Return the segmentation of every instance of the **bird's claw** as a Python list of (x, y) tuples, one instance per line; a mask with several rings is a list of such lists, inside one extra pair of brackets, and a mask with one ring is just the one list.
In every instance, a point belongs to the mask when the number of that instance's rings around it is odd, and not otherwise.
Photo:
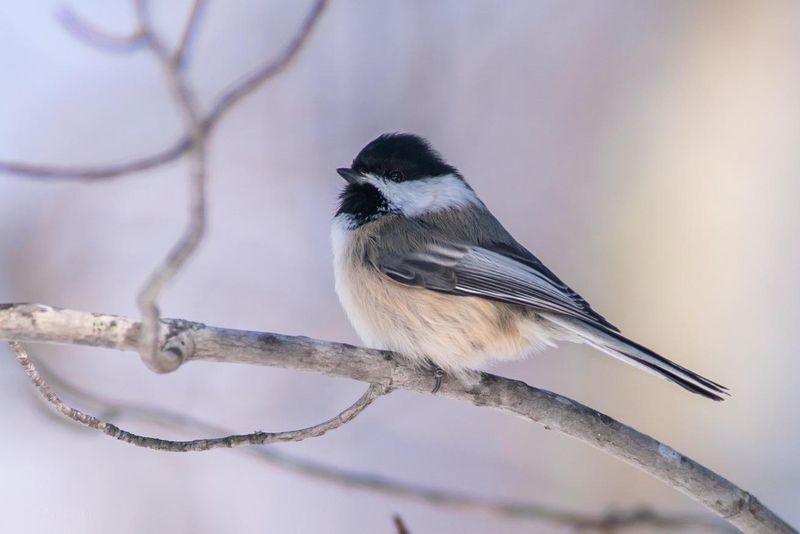
[(444, 370), (437, 366), (436, 366), (433, 374), (435, 382), (434, 381), (434, 386), (431, 392), (432, 394), (436, 394), (439, 390), (442, 384), (442, 380), (445, 374)]

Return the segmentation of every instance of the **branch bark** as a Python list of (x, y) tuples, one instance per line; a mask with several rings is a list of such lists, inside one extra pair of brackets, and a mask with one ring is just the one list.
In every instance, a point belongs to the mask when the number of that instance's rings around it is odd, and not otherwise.
[[(479, 382), (468, 386), (446, 377), (438, 394), (442, 396), (500, 410), (559, 431), (627, 462), (659, 479), (697, 501), (745, 532), (775, 532), (788, 533), (796, 531), (756, 498), (721, 476), (668, 446), (572, 399), (513, 380), (484, 373)], [(303, 337), (211, 327), (199, 323), (176, 319), (165, 319), (160, 322), (159, 345), (179, 352), (180, 361), (205, 361), (256, 364), (317, 372), (430, 395), (432, 380), (428, 373), (404, 366), (394, 359), (391, 353)], [(61, 309), (35, 304), (0, 304), (0, 339), (22, 341), (85, 345), (137, 352), (141, 323), (125, 317)]]

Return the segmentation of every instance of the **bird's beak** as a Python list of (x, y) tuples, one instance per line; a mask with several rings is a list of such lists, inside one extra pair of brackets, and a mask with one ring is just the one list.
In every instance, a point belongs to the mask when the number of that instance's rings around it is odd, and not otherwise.
[(364, 177), (359, 173), (349, 168), (338, 168), (337, 173), (350, 184), (357, 183), (363, 181)]

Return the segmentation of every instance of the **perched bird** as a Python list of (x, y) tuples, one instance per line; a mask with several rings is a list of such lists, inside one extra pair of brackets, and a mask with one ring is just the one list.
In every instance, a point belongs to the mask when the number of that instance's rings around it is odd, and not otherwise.
[(455, 168), (449, 164), (423, 138), (409, 134), (385, 134), (371, 142), (354, 158), (351, 167), (336, 170), (348, 183), (342, 191), (332, 230), (336, 292), (358, 336), (369, 346), (394, 351), (413, 363), (435, 368), (435, 392), (445, 372), (465, 380), (488, 361), (518, 359), (561, 341), (583, 343), (708, 398), (721, 401), (726, 388), (691, 371), (622, 336), (619, 331), (508, 233)]

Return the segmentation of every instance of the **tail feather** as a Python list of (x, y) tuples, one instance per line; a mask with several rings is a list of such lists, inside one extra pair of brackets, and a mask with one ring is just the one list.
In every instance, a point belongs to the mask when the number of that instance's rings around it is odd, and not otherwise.
[(689, 391), (716, 401), (724, 400), (723, 395), (729, 395), (727, 388), (661, 356), (649, 349), (623, 336), (600, 325), (591, 324), (574, 318), (549, 313), (543, 316), (570, 336), (573, 340), (583, 342), (627, 363), (675, 383)]

